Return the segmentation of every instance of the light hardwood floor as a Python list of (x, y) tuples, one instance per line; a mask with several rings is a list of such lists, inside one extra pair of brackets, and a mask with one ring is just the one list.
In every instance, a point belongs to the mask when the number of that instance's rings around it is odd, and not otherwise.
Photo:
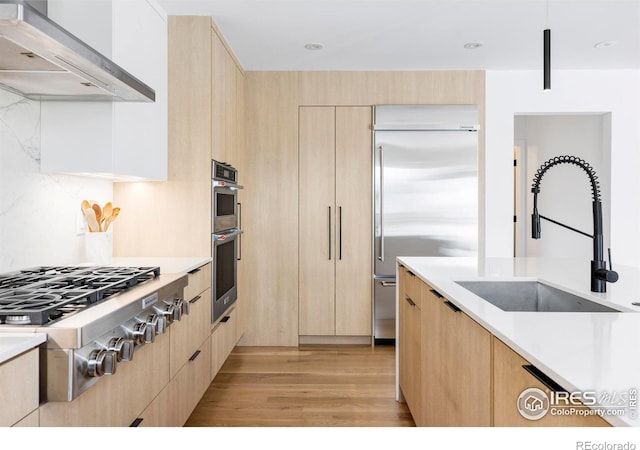
[(332, 426), (355, 427), (390, 427), (415, 426), (406, 405), (395, 401), (394, 381), (395, 377), (394, 346), (302, 346), (300, 347), (236, 347), (225, 363), (190, 417), (185, 426), (242, 426), (247, 427), (262, 426), (289, 427)]

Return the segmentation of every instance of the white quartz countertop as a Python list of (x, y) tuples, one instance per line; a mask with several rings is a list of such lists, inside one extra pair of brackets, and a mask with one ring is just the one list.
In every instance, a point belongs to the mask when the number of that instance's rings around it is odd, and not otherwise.
[[(398, 261), (527, 360), (541, 370), (568, 391), (594, 391), (599, 394), (629, 393), (631, 389), (640, 389), (640, 313), (640, 308), (630, 303), (640, 301), (640, 269), (618, 265), (615, 269), (621, 277), (616, 284), (607, 284), (607, 293), (590, 293), (590, 262), (570, 259), (514, 258), (491, 258), (478, 260), (471, 258), (401, 257)], [(526, 312), (508, 312), (502, 310), (455, 283), (474, 280), (510, 281), (519, 280), (536, 280), (625, 312), (616, 313)], [(606, 421), (617, 426), (640, 426), (637, 412), (618, 416), (602, 416)]]
[(0, 365), (10, 359), (23, 353), (47, 341), (47, 335), (43, 333), (32, 333), (10, 332), (2, 332), (0, 335)]
[(160, 273), (187, 273), (212, 261), (212, 257), (113, 257), (110, 265), (115, 266), (123, 266), (160, 267)]

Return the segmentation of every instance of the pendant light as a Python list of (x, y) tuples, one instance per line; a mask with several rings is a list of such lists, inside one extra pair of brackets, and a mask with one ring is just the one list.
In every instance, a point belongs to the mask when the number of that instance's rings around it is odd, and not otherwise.
[(546, 5), (546, 22), (547, 28), (543, 32), (543, 47), (544, 51), (543, 70), (543, 90), (548, 92), (551, 88), (551, 31), (549, 27), (548, 0), (547, 0)]

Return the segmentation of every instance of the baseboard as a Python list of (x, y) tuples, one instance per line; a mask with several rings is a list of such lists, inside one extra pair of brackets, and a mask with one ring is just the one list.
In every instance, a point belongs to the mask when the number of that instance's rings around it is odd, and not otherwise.
[(315, 344), (324, 345), (372, 345), (372, 336), (310, 336), (306, 335), (304, 336), (299, 336), (299, 345), (311, 345)]

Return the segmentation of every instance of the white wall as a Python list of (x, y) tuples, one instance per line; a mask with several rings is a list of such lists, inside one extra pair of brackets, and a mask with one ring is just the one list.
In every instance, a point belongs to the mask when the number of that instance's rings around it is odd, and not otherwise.
[(542, 92), (542, 71), (486, 71), (486, 178), (486, 232), (485, 239), (487, 256), (513, 256), (513, 161), (514, 115), (537, 113), (611, 113), (611, 245), (615, 263), (640, 266), (640, 71), (634, 70), (614, 71), (552, 71), (552, 91)]
[(111, 182), (97, 179), (40, 173), (40, 102), (28, 100), (0, 89), (0, 273), (41, 265), (58, 264), (76, 264), (84, 261), (84, 237), (76, 235), (76, 217), (82, 199), (95, 200), (102, 204), (112, 199), (113, 190)]

